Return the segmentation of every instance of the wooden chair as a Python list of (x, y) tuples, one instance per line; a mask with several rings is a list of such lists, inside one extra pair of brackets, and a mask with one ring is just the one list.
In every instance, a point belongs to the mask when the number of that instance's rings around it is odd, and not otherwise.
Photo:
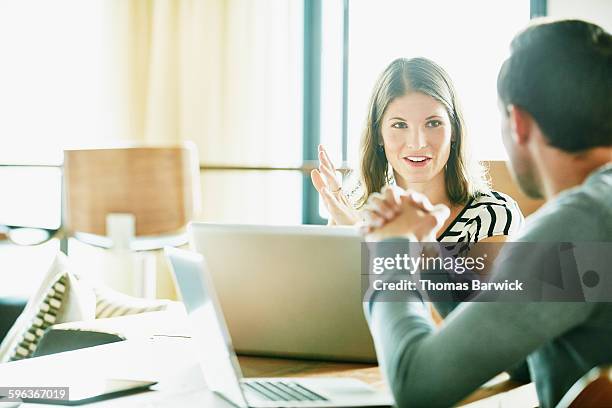
[[(114, 250), (117, 257), (130, 251), (143, 251), (159, 249), (166, 245), (177, 246), (187, 243), (186, 226), (200, 208), (199, 164), (195, 147), (191, 145), (162, 147), (137, 147), (77, 150), (65, 150), (64, 155), (64, 216), (63, 225), (65, 236), (99, 247)], [(148, 270), (134, 273), (138, 288), (133, 294), (145, 297), (153, 297), (154, 285), (143, 288), (155, 278), (154, 268), (156, 263), (153, 254), (148, 258), (133, 262)]]
[(190, 146), (179, 146), (175, 147), (142, 147), (82, 150), (65, 150), (64, 155), (64, 174), (66, 205), (65, 228), (70, 234), (85, 233), (107, 236), (107, 215), (114, 213), (132, 214), (135, 218), (135, 236), (146, 236), (164, 234), (181, 230), (192, 218), (199, 205), (199, 170), (195, 148)]
[(576, 382), (565, 395), (556, 408), (577, 408), (608, 407), (612, 406), (612, 366), (603, 366), (594, 368)]

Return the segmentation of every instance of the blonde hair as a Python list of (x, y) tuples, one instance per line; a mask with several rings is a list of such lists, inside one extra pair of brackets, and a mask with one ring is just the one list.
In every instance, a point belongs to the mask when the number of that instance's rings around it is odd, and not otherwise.
[(431, 96), (444, 106), (451, 121), (453, 142), (445, 169), (445, 181), (447, 194), (452, 204), (465, 204), (478, 193), (489, 189), (489, 183), (485, 176), (485, 172), (479, 162), (472, 160), (469, 152), (465, 124), (463, 116), (454, 87), (447, 73), (436, 62), (423, 58), (405, 59), (401, 58), (393, 61), (380, 76), (374, 88), (369, 105), (367, 119), (361, 142), (360, 167), (360, 183), (363, 191), (355, 204), (357, 208), (362, 207), (367, 201), (370, 195), (381, 190), (389, 178), (387, 161), (384, 150), (379, 148), (379, 142), (382, 138), (381, 131), (381, 120), (388, 105), (396, 98), (411, 92), (418, 92)]

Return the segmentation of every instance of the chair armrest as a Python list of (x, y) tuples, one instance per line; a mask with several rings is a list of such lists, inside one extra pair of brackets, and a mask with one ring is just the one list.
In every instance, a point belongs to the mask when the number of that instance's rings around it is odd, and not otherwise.
[(182, 307), (173, 310), (145, 313), (102, 319), (64, 323), (51, 326), (43, 336), (33, 356), (38, 356), (100, 345), (130, 339), (141, 339), (156, 336), (191, 337), (187, 317)]
[(601, 366), (592, 369), (577, 381), (574, 384), (567, 392), (557, 406), (558, 408), (563, 407), (577, 408), (590, 407), (599, 407), (610, 406), (612, 403), (612, 366)]
[(72, 322), (59, 324), (52, 326), (54, 328), (104, 332), (117, 334), (127, 339), (140, 338), (148, 338), (154, 336), (190, 336), (189, 327), (186, 314), (183, 310), (168, 310), (166, 311), (150, 312), (109, 318)]
[(104, 332), (66, 328), (57, 328), (53, 326), (46, 330), (37, 347), (31, 357), (36, 357), (101, 345), (125, 340), (125, 338), (117, 334)]
[(26, 298), (7, 297), (5, 298), (0, 298), (0, 344), (2, 341), (26, 306), (27, 302)]

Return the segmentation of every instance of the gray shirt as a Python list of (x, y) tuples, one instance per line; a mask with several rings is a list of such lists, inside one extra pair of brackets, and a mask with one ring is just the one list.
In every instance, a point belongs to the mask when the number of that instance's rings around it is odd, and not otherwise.
[[(541, 407), (551, 407), (557, 404), (573, 383), (595, 366), (612, 363), (612, 303), (566, 302), (481, 303), (471, 302), (461, 304), (448, 317), (440, 329), (435, 328), (426, 304), (419, 302), (376, 302), (375, 296), (364, 306), (382, 369), (395, 397), (398, 406), (448, 406), (459, 401), (494, 376), (527, 358), (531, 376), (535, 382)], [(582, 185), (563, 192), (526, 220), (525, 228), (515, 240), (525, 242), (612, 242), (612, 163), (593, 172)], [(522, 270), (504, 270), (504, 262), (496, 266), (492, 276), (520, 276)]]

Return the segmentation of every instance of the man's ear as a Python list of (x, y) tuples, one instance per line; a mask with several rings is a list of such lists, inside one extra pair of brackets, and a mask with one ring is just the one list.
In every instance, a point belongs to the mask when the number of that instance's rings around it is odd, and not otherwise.
[(508, 105), (508, 117), (513, 137), (518, 145), (525, 145), (529, 140), (533, 123), (533, 119), (529, 113), (517, 105)]

